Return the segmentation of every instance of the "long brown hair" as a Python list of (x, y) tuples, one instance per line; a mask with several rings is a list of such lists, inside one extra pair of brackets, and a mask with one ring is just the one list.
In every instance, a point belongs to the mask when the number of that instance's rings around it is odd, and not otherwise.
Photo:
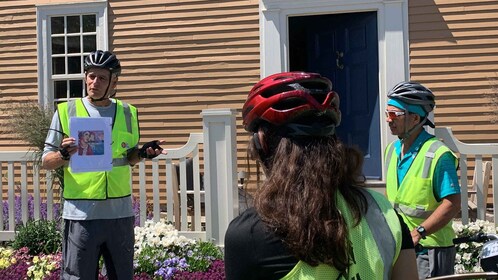
[(284, 242), (292, 253), (299, 259), (313, 266), (323, 263), (331, 265), (342, 272), (347, 270), (352, 261), (352, 250), (348, 235), (349, 230), (345, 220), (337, 206), (337, 193), (341, 193), (349, 207), (353, 216), (355, 227), (359, 223), (367, 206), (366, 200), (359, 189), (364, 183), (361, 168), (363, 161), (363, 156), (357, 149), (344, 145), (335, 135), (324, 137), (298, 137), (290, 138), (279, 136), (274, 127), (261, 126), (260, 131), (264, 138), (264, 151), (256, 147), (254, 141), (250, 141), (248, 152), (251, 157), (261, 161), (265, 169), (267, 179), (255, 195), (255, 207), (262, 219)]

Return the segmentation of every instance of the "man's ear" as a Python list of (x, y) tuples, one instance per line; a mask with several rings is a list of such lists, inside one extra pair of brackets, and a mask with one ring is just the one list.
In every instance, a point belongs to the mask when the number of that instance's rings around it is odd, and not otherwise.
[(112, 78), (112, 88), (116, 88), (118, 80), (118, 76), (113, 75)]
[(417, 114), (413, 114), (415, 119), (415, 123), (417, 124), (421, 122), (422, 120), (422, 116), (421, 116)]

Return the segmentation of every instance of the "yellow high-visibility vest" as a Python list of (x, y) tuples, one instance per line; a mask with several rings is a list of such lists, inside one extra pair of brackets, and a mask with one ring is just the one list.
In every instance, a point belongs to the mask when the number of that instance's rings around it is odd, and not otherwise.
[(354, 263), (349, 267), (347, 274), (343, 274), (332, 266), (323, 264), (314, 267), (300, 260), (296, 265), (282, 280), (298, 279), (303, 280), (328, 279), (368, 279), (379, 280), (390, 279), (393, 267), (399, 255), (401, 248), (402, 233), (399, 219), (394, 210), (386, 198), (381, 194), (377, 192), (364, 189), (363, 193), (367, 199), (369, 207), (367, 212), (359, 224), (355, 228), (353, 217), (349, 208), (342, 195), (338, 194), (338, 206), (349, 228), (349, 240), (352, 245), (354, 259)]
[[(139, 138), (137, 111), (135, 107), (119, 100), (115, 100), (116, 112), (112, 132), (112, 147), (113, 167), (111, 171), (99, 172), (93, 172), (73, 173), (68, 165), (64, 167), (64, 186), (63, 195), (65, 199), (87, 199), (102, 200), (110, 198), (117, 198), (131, 195), (130, 175), (131, 176), (129, 163), (127, 157), (127, 150), (134, 147), (138, 144)], [(58, 106), (58, 113), (63, 132), (70, 136), (69, 118), (73, 117), (89, 117), (88, 113), (81, 99), (60, 103)]]
[[(398, 156), (394, 149), (393, 142), (386, 148), (385, 159), (387, 168), (386, 177), (386, 191), (388, 199), (404, 220), (410, 230), (414, 229), (430, 216), (441, 203), (436, 200), (433, 190), (433, 181), (436, 164), (442, 155), (447, 152), (451, 152), (451, 150), (435, 137), (428, 140), (423, 144), (400, 185), (398, 186), (397, 166), (398, 160)], [(427, 248), (436, 247), (446, 247), (454, 245), (452, 241), (455, 236), (451, 221), (440, 230), (420, 240), (420, 244)], [(458, 164), (455, 156), (455, 169)]]

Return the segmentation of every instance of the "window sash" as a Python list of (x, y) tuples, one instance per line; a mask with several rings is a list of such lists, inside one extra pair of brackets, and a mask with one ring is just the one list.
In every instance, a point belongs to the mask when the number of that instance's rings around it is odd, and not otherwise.
[[(39, 67), (38, 76), (38, 94), (40, 105), (44, 106), (53, 107), (56, 103), (74, 98), (79, 98), (85, 95), (83, 65), (84, 56), (95, 49), (108, 50), (108, 28), (107, 1), (100, 1), (93, 2), (47, 5), (37, 5), (38, 45), (38, 63)], [(93, 14), (95, 18), (95, 23), (91, 23)]]

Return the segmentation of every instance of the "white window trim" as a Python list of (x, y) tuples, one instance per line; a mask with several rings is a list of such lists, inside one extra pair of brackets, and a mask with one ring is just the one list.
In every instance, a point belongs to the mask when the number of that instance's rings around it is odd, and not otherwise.
[(98, 0), (96, 1), (77, 3), (68, 3), (36, 5), (37, 23), (38, 67), (38, 97), (40, 105), (45, 106), (52, 106), (53, 98), (53, 85), (50, 83), (51, 61), (49, 50), (51, 42), (49, 35), (50, 27), (49, 17), (53, 16), (62, 15), (66, 16), (74, 14), (93, 13), (97, 14), (97, 49), (108, 50), (108, 17), (107, 0)]
[[(408, 32), (408, 0), (321, 0), (317, 1), (301, 0), (260, 0), (260, 29), (261, 77), (265, 77), (271, 74), (289, 70), (288, 51), (289, 42), (288, 35), (288, 16), (376, 11), (378, 23), (379, 53), (379, 89), (381, 142), (382, 147), (396, 139), (390, 132), (384, 117), (387, 99), (386, 94), (389, 89), (399, 82), (409, 78), (409, 55)], [(385, 178), (385, 170), (383, 170), (383, 178)]]

